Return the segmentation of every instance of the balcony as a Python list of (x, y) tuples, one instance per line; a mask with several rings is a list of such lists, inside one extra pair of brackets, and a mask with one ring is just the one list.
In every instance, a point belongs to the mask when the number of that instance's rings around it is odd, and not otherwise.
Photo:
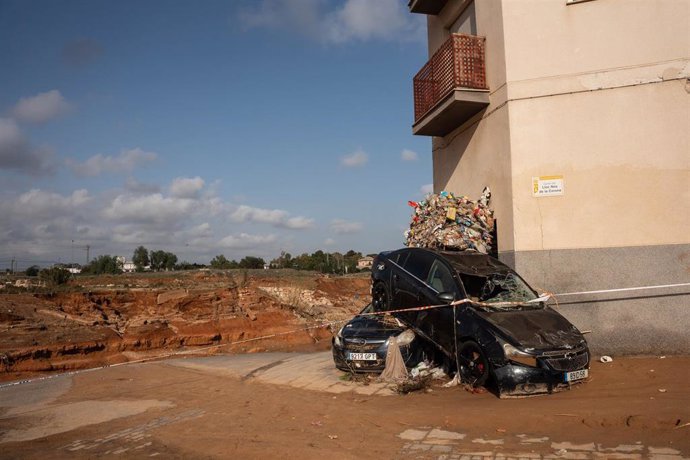
[(409, 0), (408, 5), (410, 12), (414, 13), (418, 13), (432, 15), (437, 15), (441, 10), (445, 6), (446, 0)]
[(489, 92), (486, 80), (485, 67), (485, 38), (460, 34), (453, 34), (441, 46), (413, 79), (415, 121), (413, 125), (413, 135), (444, 136), (468, 120), (489, 105)]

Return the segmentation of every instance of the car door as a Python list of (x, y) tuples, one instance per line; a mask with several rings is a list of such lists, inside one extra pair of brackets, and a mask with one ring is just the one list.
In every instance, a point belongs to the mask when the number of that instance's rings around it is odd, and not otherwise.
[[(405, 309), (427, 305), (427, 300), (422, 292), (426, 284), (426, 279), (434, 259), (433, 253), (419, 249), (410, 249), (409, 254), (401, 270), (393, 275), (392, 283), (394, 287), (395, 294), (394, 295), (398, 302), (400, 308)], [(402, 313), (400, 317), (412, 326), (419, 327), (419, 322), (423, 319), (424, 315), (420, 315), (420, 311), (412, 311), (408, 313)]]
[[(438, 345), (450, 353), (454, 348), (454, 325), (453, 306), (435, 308), (419, 312), (418, 320), (423, 332)], [(441, 257), (436, 257), (431, 265), (422, 294), (429, 305), (440, 305), (444, 303), (438, 296), (442, 293), (452, 293), (454, 299), (462, 298), (463, 294), (452, 269)]]

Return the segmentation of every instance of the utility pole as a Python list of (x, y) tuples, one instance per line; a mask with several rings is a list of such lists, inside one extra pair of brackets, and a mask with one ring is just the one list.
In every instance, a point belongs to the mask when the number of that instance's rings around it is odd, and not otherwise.
[(87, 266), (89, 263), (89, 257), (90, 245), (86, 245), (86, 260)]

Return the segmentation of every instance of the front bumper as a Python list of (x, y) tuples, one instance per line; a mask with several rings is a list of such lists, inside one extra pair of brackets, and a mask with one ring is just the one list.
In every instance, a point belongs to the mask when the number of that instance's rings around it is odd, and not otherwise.
[(347, 350), (343, 347), (340, 347), (335, 344), (335, 339), (332, 342), (332, 352), (335, 365), (339, 370), (350, 372), (383, 372), (385, 365), (387, 350), (387, 345), (382, 344), (379, 348), (366, 350), (369, 353), (375, 353), (377, 359), (374, 361), (353, 361), (347, 359), (349, 352), (359, 352), (359, 350)]
[(500, 398), (534, 396), (532, 395), (548, 394), (569, 389), (573, 386), (587, 381), (589, 379), (584, 379), (571, 382), (565, 382), (565, 372), (551, 372), (543, 369), (533, 368), (512, 364), (508, 364), (494, 370), (494, 372)]
[[(336, 345), (334, 338), (332, 341), (332, 352), (335, 365), (337, 369), (347, 372), (382, 372), (385, 368), (388, 343), (381, 343), (375, 347), (370, 347), (366, 349), (359, 347), (352, 349), (348, 348), (347, 345), (341, 347)], [(415, 341), (408, 345), (399, 347), (404, 361), (408, 367), (416, 365), (415, 358), (418, 354), (416, 350)], [(349, 352), (361, 352), (376, 353), (376, 361), (355, 361), (347, 359)]]

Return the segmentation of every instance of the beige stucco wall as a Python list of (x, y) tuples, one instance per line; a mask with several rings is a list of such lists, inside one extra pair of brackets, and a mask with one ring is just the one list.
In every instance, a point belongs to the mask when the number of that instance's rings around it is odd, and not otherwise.
[(438, 139), (434, 142), (433, 161), (433, 174), (434, 191), (448, 190), (454, 193), (466, 195), (473, 199), (478, 199), (484, 187), (489, 186), (492, 192), (492, 205), (497, 220), (498, 238), (498, 247), (500, 251), (509, 251), (514, 249), (513, 209), (510, 165), (509, 130), (508, 108), (504, 106), (489, 116), (482, 118), (476, 123), (468, 123), (468, 127), (459, 129), (447, 136), (445, 140)]
[[(516, 250), (528, 250), (673, 244), (690, 242), (690, 95), (683, 80), (510, 102), (511, 146), (515, 241)], [(564, 175), (565, 195), (537, 198), (532, 196), (532, 176)]]
[(689, 57), (690, 44), (690, 0), (595, 0), (590, 2), (567, 5), (565, 0), (503, 0), (502, 5), (505, 38), (507, 78), (510, 82), (555, 76), (601, 71), (607, 69), (644, 65)]

